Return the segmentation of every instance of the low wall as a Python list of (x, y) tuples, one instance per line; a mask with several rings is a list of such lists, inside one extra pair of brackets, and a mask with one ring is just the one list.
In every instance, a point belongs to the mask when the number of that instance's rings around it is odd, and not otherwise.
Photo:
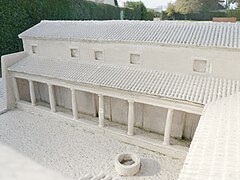
[(212, 21), (215, 22), (229, 22), (236, 23), (237, 22), (237, 18), (235, 17), (213, 17)]

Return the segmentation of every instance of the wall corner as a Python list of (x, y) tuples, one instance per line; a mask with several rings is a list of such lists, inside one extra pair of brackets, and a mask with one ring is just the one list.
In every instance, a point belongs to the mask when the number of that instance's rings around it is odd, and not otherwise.
[(2, 77), (3, 86), (4, 104), (4, 110), (6, 110), (11, 109), (15, 107), (16, 101), (13, 88), (12, 77), (10, 72), (8, 71), (8, 67), (9, 67), (17, 62), (21, 60), (27, 56), (27, 53), (23, 51), (21, 52), (15, 53), (2, 56), (1, 59)]

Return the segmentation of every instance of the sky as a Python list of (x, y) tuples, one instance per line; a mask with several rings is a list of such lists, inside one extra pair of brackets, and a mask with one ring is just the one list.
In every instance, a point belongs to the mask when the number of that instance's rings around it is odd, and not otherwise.
[[(166, 7), (168, 3), (176, 1), (174, 0), (141, 0), (145, 5), (147, 8), (155, 8), (161, 6), (165, 7), (164, 8)], [(120, 4), (122, 2), (126, 2), (127, 0), (123, 0), (119, 0)], [(140, 1), (138, 0), (129, 0), (127, 1)]]

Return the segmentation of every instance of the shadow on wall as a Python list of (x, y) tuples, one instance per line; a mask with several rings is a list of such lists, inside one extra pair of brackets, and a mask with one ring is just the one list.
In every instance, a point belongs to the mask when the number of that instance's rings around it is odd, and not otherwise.
[(149, 176), (153, 176), (157, 174), (158, 174), (161, 169), (160, 165), (156, 160), (150, 159), (141, 159), (141, 167), (140, 172), (135, 176), (140, 177)]

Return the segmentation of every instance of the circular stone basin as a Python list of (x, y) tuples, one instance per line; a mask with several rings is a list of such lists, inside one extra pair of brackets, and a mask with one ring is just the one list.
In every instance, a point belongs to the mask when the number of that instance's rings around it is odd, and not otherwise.
[(140, 159), (137, 155), (130, 153), (126, 153), (128, 154), (123, 154), (117, 155), (117, 157), (115, 159), (115, 170), (117, 171), (118, 175), (127, 176), (132, 176), (138, 173), (140, 169)]

